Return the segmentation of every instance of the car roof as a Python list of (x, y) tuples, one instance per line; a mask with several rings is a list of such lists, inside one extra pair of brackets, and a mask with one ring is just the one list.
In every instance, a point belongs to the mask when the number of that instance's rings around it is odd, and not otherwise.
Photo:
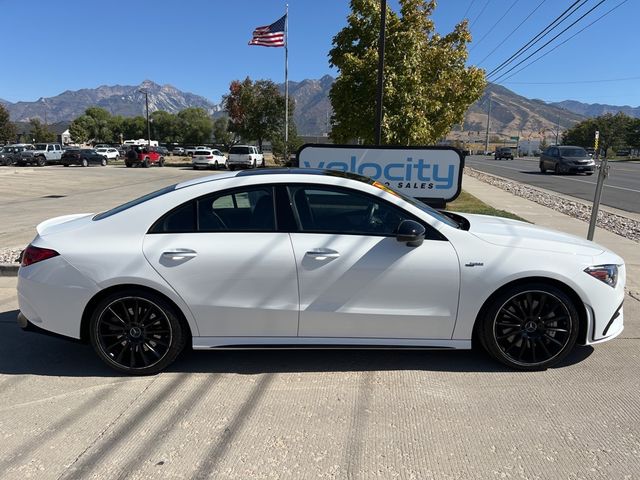
[(367, 183), (372, 183), (371, 179), (367, 177), (353, 173), (334, 170), (307, 168), (290, 168), (284, 167), (282, 168), (254, 169), (250, 170), (243, 170), (235, 172), (226, 172), (198, 178), (180, 183), (175, 186), (176, 190), (187, 187), (213, 181), (237, 177), (268, 176), (299, 175), (307, 175), (322, 176), (337, 177), (349, 179)]

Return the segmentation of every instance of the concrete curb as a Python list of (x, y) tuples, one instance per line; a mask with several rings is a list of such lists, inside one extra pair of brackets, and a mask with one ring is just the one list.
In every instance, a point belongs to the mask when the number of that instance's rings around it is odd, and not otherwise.
[(19, 264), (7, 263), (0, 263), (0, 277), (13, 277), (17, 276), (18, 271), (19, 267)]

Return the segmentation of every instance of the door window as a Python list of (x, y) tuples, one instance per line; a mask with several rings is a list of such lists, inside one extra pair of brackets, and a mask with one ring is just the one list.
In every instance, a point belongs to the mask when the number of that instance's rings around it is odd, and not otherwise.
[(345, 189), (315, 186), (290, 187), (290, 192), (299, 221), (302, 232), (315, 233), (333, 233), (361, 235), (393, 236), (402, 220), (414, 218), (402, 210), (376, 197)]

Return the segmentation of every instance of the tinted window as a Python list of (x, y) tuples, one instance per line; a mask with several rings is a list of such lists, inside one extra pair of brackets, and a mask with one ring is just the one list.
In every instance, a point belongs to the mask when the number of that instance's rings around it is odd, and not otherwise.
[(203, 198), (198, 200), (198, 225), (199, 231), (209, 232), (218, 231), (275, 231), (275, 221), (273, 191), (272, 187), (254, 187), (246, 189), (241, 189), (230, 192), (225, 192)]
[(229, 152), (231, 154), (249, 154), (250, 152), (249, 147), (232, 147)]
[(298, 186), (290, 189), (293, 201), (300, 223), (302, 232), (317, 233), (334, 233), (387, 236), (394, 235), (400, 222), (405, 219), (413, 219), (406, 212), (389, 204), (381, 199), (349, 190), (317, 186)]
[(36, 144), (35, 146), (36, 150), (45, 150), (47, 149), (47, 145), (45, 144)]
[(199, 150), (195, 152), (194, 155), (199, 156), (207, 156), (212, 154), (209, 151), (205, 150)]
[(588, 156), (588, 155), (585, 149), (581, 148), (561, 148), (560, 151), (562, 155), (562, 156), (571, 157), (584, 157)]

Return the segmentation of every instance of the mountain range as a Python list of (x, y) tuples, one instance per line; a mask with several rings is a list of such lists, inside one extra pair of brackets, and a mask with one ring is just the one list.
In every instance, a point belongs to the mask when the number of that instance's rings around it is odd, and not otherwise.
[[(7, 108), (13, 121), (24, 122), (35, 117), (47, 123), (69, 122), (83, 113), (88, 106), (100, 106), (114, 115), (133, 116), (145, 114), (145, 90), (148, 94), (150, 111), (162, 110), (174, 113), (188, 107), (201, 107), (211, 115), (218, 116), (223, 114), (221, 105), (195, 94), (182, 91), (170, 85), (160, 85), (148, 80), (136, 86), (102, 86), (92, 89), (83, 89), (75, 91), (66, 91), (57, 96), (39, 99), (34, 102), (19, 101), (14, 103), (0, 99), (1, 103)], [(621, 111), (631, 116), (640, 117), (640, 107), (588, 104), (570, 100), (551, 103), (542, 100), (526, 98), (500, 85), (489, 84), (481, 98), (470, 107), (465, 117), (463, 127), (457, 126), (452, 133), (454, 137), (482, 133), (486, 128), (487, 115), (491, 99), (491, 131), (509, 135), (568, 127), (588, 117)], [(289, 91), (296, 104), (294, 118), (300, 135), (320, 136), (326, 134), (332, 109), (327, 95), (335, 79), (328, 74), (319, 79), (307, 79), (297, 82), (289, 81)], [(284, 92), (284, 83), (279, 86)]]

